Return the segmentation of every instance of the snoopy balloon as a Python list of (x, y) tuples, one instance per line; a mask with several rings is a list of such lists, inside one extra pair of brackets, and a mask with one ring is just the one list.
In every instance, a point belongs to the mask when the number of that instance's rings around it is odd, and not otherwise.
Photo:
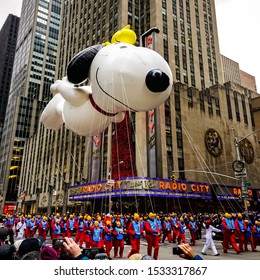
[[(72, 59), (67, 67), (67, 76), (62, 79), (55, 82), (51, 87), (51, 91), (54, 95), (44, 110), (41, 117), (41, 122), (49, 129), (59, 129), (65, 123), (66, 127), (77, 134), (83, 136), (93, 136), (107, 128), (112, 122), (121, 122), (125, 116), (125, 111), (141, 112), (148, 111), (159, 106), (169, 97), (172, 86), (172, 75), (171, 70), (164, 58), (154, 51), (147, 48), (134, 46), (136, 36), (133, 30), (127, 26), (113, 35), (112, 40), (112, 44), (96, 45), (87, 48), (79, 53)], [(87, 86), (79, 86), (81, 83), (88, 81)]]

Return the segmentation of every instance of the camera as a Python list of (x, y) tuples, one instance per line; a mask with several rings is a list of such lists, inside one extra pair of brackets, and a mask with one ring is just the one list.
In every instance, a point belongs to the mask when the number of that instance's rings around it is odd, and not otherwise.
[(172, 254), (175, 255), (179, 255), (183, 253), (183, 251), (178, 247), (173, 247), (172, 250)]
[(102, 253), (104, 253), (104, 249), (102, 248), (83, 248), (82, 252), (83, 254), (83, 255), (92, 260), (97, 258), (95, 257), (101, 257), (97, 259), (105, 259), (102, 257), (104, 257), (103, 255), (101, 256)]
[(55, 249), (63, 248), (64, 246), (63, 247), (63, 242), (64, 242), (66, 241), (62, 238), (54, 238), (52, 242), (52, 247)]
[(108, 260), (108, 257), (106, 253), (97, 253), (95, 256), (95, 260)]

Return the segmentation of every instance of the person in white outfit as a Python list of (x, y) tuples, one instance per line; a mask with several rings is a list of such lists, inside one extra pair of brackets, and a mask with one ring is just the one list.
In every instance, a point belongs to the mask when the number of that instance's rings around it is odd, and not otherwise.
[(202, 249), (201, 253), (204, 255), (207, 255), (206, 251), (210, 246), (212, 250), (214, 256), (218, 256), (219, 254), (214, 243), (214, 241), (212, 237), (215, 235), (215, 232), (221, 232), (221, 230), (216, 228), (211, 225), (211, 220), (209, 219), (205, 222), (206, 232), (206, 240), (205, 244)]
[(20, 239), (24, 239), (25, 237), (25, 233), (26, 225), (23, 219), (21, 218), (16, 227), (17, 234), (17, 238), (18, 240)]

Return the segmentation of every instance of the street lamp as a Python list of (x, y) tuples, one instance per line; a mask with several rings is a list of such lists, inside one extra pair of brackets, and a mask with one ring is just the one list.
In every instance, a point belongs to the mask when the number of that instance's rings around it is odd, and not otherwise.
[[(232, 165), (233, 169), (235, 172), (235, 177), (237, 178), (241, 178), (241, 197), (243, 200), (245, 212), (246, 217), (248, 217), (248, 210), (247, 199), (248, 197), (247, 188), (245, 184), (245, 179), (247, 175), (246, 169), (245, 166), (245, 162), (241, 155), (239, 145), (239, 143), (245, 139), (249, 136), (260, 130), (260, 129), (258, 129), (250, 133), (241, 139), (237, 139), (239, 138), (236, 136), (235, 137), (234, 143), (236, 152), (236, 159), (233, 163)], [(234, 132), (234, 127), (233, 130)]]
[(108, 178), (107, 182), (109, 186), (109, 209), (108, 213), (111, 213), (112, 202), (111, 199), (111, 195), (112, 189), (111, 191), (113, 184), (114, 186), (114, 180), (110, 177), (112, 177), (112, 170), (119, 165), (124, 163), (125, 162), (121, 161), (120, 162), (113, 166), (114, 167), (110, 166), (109, 169), (108, 174)]

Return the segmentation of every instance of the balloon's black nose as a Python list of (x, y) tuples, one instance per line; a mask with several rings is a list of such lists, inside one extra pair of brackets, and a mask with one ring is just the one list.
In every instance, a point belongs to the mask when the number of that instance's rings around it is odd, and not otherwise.
[(170, 84), (170, 81), (168, 75), (165, 74), (165, 73), (158, 69), (154, 69), (150, 71), (149, 71), (146, 77), (146, 80), (145, 80), (147, 88), (151, 91), (154, 92), (162, 92), (166, 90)]

